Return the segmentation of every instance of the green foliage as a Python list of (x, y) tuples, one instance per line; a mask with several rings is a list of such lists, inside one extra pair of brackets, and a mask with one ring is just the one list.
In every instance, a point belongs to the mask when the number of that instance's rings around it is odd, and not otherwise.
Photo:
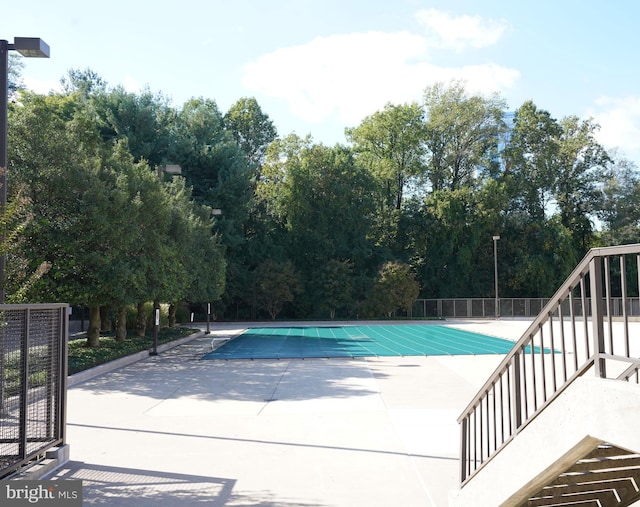
[[(137, 352), (151, 349), (153, 345), (153, 336), (149, 335), (142, 338), (130, 336), (123, 342), (116, 341), (114, 337), (108, 336), (101, 338), (99, 347), (88, 347), (84, 340), (74, 340), (69, 343), (68, 354), (68, 369), (70, 375)], [(182, 328), (168, 328), (164, 327), (159, 330), (158, 339), (159, 344), (167, 343), (191, 334), (197, 330)]]
[(284, 305), (293, 301), (297, 293), (300, 293), (299, 283), (299, 279), (291, 262), (280, 263), (270, 260), (266, 260), (256, 269), (253, 291), (255, 304), (258, 308), (266, 310), (273, 321), (281, 311)]
[(367, 272), (374, 246), (369, 236), (372, 219), (375, 213), (375, 204), (373, 196), (375, 185), (372, 176), (356, 162), (351, 151), (343, 146), (327, 147), (320, 145), (312, 145), (310, 139), (305, 140), (292, 136), (272, 144), (256, 191), (270, 217), (284, 232), (284, 255), (293, 262), (305, 288), (304, 304), (316, 314), (329, 308), (330, 313), (336, 309), (334, 304), (324, 300), (326, 294), (322, 280), (325, 274), (325, 266), (333, 262), (347, 261), (354, 272)]
[(447, 189), (454, 191), (466, 186), (476, 187), (481, 175), (494, 173), (498, 154), (497, 150), (499, 142), (505, 131), (505, 126), (502, 118), (506, 105), (503, 99), (496, 95), (486, 98), (477, 95), (469, 96), (461, 82), (453, 82), (448, 87), (440, 83), (426, 89), (424, 95), (425, 121), (423, 142), (428, 152), (428, 164), (427, 173), (432, 189), (436, 191)]
[(416, 103), (398, 106), (387, 103), (383, 111), (377, 112), (363, 120), (359, 127), (347, 130), (347, 137), (353, 143), (363, 165), (369, 168), (379, 185), (379, 191), (384, 205), (400, 209), (406, 188), (410, 181), (424, 172), (424, 163), (425, 147), (423, 142), (424, 136), (423, 109)]
[[(18, 395), (22, 386), (22, 356), (20, 352), (12, 352), (4, 356), (3, 374), (3, 378), (0, 379), (3, 383), (3, 393), (6, 398)], [(28, 380), (29, 387), (38, 387), (46, 384), (47, 378), (47, 373), (50, 363), (50, 352), (46, 346), (42, 347), (33, 347), (29, 349), (28, 358), (29, 365)]]
[(613, 245), (628, 244), (640, 242), (640, 174), (635, 164), (622, 157), (615, 157), (604, 177), (604, 183), (602, 191), (602, 204), (598, 213), (599, 219), (603, 222), (605, 227), (601, 234), (600, 241), (601, 245)]
[[(193, 202), (190, 191), (180, 179), (168, 184), (163, 183), (144, 161), (136, 162), (129, 143), (130, 137), (121, 133), (126, 130), (122, 114), (117, 124), (118, 136), (105, 140), (100, 131), (102, 123), (90, 120), (91, 112), (98, 106), (103, 107), (104, 117), (113, 119), (105, 105), (110, 103), (110, 95), (98, 94), (95, 99), (76, 92), (65, 96), (22, 94), (20, 107), (12, 107), (11, 153), (14, 193), (20, 190), (29, 220), (25, 221), (20, 236), (12, 246), (12, 297), (34, 301), (61, 300), (74, 304), (95, 307), (106, 305), (117, 307), (148, 299), (175, 301), (192, 297), (218, 297), (224, 288), (224, 263), (221, 246), (211, 234), (211, 211)], [(37, 278), (20, 276), (20, 272), (40, 274)], [(20, 202), (15, 194), (12, 202)], [(52, 135), (42, 135), (50, 129)]]
[[(589, 246), (638, 241), (640, 178), (636, 167), (621, 159), (613, 160), (595, 140), (597, 124), (572, 117), (557, 120), (528, 100), (515, 112), (513, 124), (505, 125), (505, 101), (497, 95), (484, 97), (468, 93), (461, 82), (427, 88), (422, 104), (387, 105), (347, 131), (349, 146), (325, 146), (293, 134), (279, 139), (274, 125), (253, 98), (240, 98), (223, 116), (214, 100), (195, 97), (176, 109), (160, 94), (127, 92), (121, 87), (111, 88), (91, 70), (69, 72), (63, 83), (64, 93), (45, 96), (17, 91), (10, 105), (9, 153), (10, 201), (0, 225), (9, 259), (7, 292), (11, 302), (57, 300), (92, 307), (92, 345), (99, 345), (99, 307), (117, 308), (120, 322), (118, 340), (126, 340), (122, 321), (140, 305), (139, 333), (147, 324), (144, 301), (180, 306), (212, 302), (219, 316), (255, 318), (258, 311), (301, 318), (312, 316), (390, 315), (410, 308), (421, 287), (423, 297), (492, 296), (493, 290), (492, 236), (499, 233), (500, 294), (504, 296), (550, 296)], [(180, 164), (182, 176), (162, 175), (157, 169), (166, 164)], [(596, 217), (604, 229), (595, 231)]]
[(539, 109), (532, 101), (527, 101), (515, 112), (514, 125), (509, 145), (505, 148), (505, 153), (510, 181), (513, 185), (512, 191), (514, 195), (514, 209), (524, 211), (535, 221), (543, 221), (552, 198), (552, 193), (557, 176), (558, 138), (561, 132), (561, 128), (556, 120), (547, 111)]
[(13, 53), (9, 53), (8, 58), (8, 74), (7, 79), (8, 95), (10, 97), (22, 88), (21, 74), (24, 67), (24, 63), (23, 58)]
[(277, 131), (273, 123), (267, 115), (263, 112), (255, 98), (241, 98), (228, 110), (223, 119), (226, 130), (230, 132), (237, 143), (245, 154), (251, 166), (260, 166), (264, 161), (268, 145), (277, 138)]
[(414, 276), (409, 265), (397, 262), (387, 262), (381, 267), (377, 278), (373, 286), (372, 292), (365, 305), (367, 310), (371, 315), (376, 316), (383, 315), (389, 318), (393, 316), (397, 310), (403, 310), (409, 312), (418, 297), (419, 291), (419, 285)]
[(353, 304), (354, 280), (352, 263), (349, 261), (342, 261), (331, 259), (324, 267), (320, 275), (320, 283), (322, 298), (322, 304), (328, 311), (331, 319), (335, 318), (337, 309), (346, 309), (347, 315)]

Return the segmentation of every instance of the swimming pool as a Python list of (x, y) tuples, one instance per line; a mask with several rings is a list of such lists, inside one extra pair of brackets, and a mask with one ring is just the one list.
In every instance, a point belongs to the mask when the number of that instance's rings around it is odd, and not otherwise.
[(428, 324), (399, 324), (381, 325), (300, 326), (252, 328), (207, 354), (201, 359), (253, 359), (361, 357), (406, 356), (507, 354), (515, 342), (504, 339), (440, 325)]

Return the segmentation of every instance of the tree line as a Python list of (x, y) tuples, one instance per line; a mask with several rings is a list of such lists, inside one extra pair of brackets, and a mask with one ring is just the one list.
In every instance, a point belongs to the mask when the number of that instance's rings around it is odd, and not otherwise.
[[(90, 308), (90, 342), (97, 345), (101, 318), (109, 308), (124, 340), (128, 310), (138, 309), (138, 329), (144, 329), (143, 306), (145, 302), (168, 303), (174, 314), (181, 305), (211, 302), (217, 318), (348, 318), (389, 316), (409, 310), (416, 298), (485, 297), (493, 296), (493, 235), (499, 235), (500, 293), (503, 297), (549, 297), (590, 247), (638, 241), (640, 176), (634, 163), (606, 150), (595, 140), (598, 127), (592, 120), (570, 116), (559, 120), (530, 100), (511, 112), (502, 97), (471, 95), (459, 81), (427, 87), (420, 103), (388, 104), (345, 132), (345, 142), (330, 146), (293, 134), (282, 136), (254, 98), (241, 98), (223, 114), (213, 99), (193, 98), (177, 108), (161, 93), (125, 91), (121, 86), (111, 87), (92, 71), (70, 71), (62, 82), (64, 91), (44, 96), (16, 89), (9, 110), (9, 206), (4, 220), (8, 243), (7, 293), (11, 301), (63, 301)], [(180, 166), (181, 175), (168, 174), (165, 169)]]

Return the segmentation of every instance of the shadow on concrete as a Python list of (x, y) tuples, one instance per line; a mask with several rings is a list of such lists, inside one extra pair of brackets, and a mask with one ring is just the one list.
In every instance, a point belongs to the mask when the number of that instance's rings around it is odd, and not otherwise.
[(55, 480), (81, 480), (83, 484), (83, 505), (107, 505), (111, 507), (127, 506), (138, 507), (157, 507), (170, 506), (190, 507), (204, 506), (217, 507), (232, 506), (281, 507), (321, 507), (321, 504), (277, 499), (274, 493), (268, 491), (260, 492), (249, 496), (233, 491), (237, 480), (226, 478), (169, 473), (156, 471), (106, 466), (75, 461), (70, 461), (49, 478)]
[(191, 355), (180, 355), (181, 345), (174, 354), (170, 352), (117, 370), (76, 385), (72, 389), (86, 390), (96, 394), (126, 394), (164, 400), (185, 398), (203, 401), (215, 401), (224, 400), (262, 402), (271, 401), (276, 398), (282, 400), (340, 399), (358, 396), (368, 396), (377, 394), (373, 376), (365, 359), (321, 359), (202, 361), (190, 359)]

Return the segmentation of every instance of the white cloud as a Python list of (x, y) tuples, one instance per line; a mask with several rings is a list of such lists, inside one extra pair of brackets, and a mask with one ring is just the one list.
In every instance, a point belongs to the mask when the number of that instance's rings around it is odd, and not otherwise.
[(454, 17), (448, 13), (432, 9), (426, 9), (418, 12), (415, 19), (426, 28), (431, 44), (435, 47), (450, 48), (461, 50), (469, 46), (476, 48), (486, 47), (495, 44), (509, 28), (509, 23), (505, 20), (486, 19), (479, 16), (472, 16), (466, 15)]
[(392, 33), (368, 32), (317, 38), (305, 45), (279, 49), (245, 65), (242, 83), (248, 90), (287, 101), (293, 114), (315, 124), (333, 116), (352, 126), (389, 103), (402, 103), (421, 100), (424, 89), (435, 82), (447, 82), (453, 79), (465, 80), (469, 91), (487, 93), (511, 87), (519, 76), (518, 71), (494, 64), (479, 64), (455, 68), (434, 65), (428, 61), (429, 41), (424, 36), (403, 32)]
[(605, 96), (596, 100), (594, 107), (588, 110), (587, 114), (592, 117), (602, 127), (597, 134), (598, 141), (606, 148), (619, 148), (624, 156), (635, 161), (640, 161), (640, 96), (631, 96), (619, 98)]
[(420, 65), (406, 65), (409, 60), (419, 58), (425, 49), (423, 38), (405, 33), (389, 34), (379, 33), (368, 33), (317, 38), (306, 45), (280, 49), (264, 56), (246, 66), (243, 81), (245, 87), (287, 100), (293, 113), (312, 122), (318, 122), (334, 114), (344, 121), (358, 120), (364, 114), (372, 113), (371, 104), (378, 106), (380, 102), (405, 100), (411, 96), (411, 82)]
[(22, 80), (26, 89), (36, 93), (46, 95), (51, 92), (58, 93), (62, 91), (62, 87), (60, 81), (48, 80), (44, 81), (29, 77), (24, 76)]
[(139, 93), (142, 88), (137, 80), (129, 75), (125, 75), (123, 82), (123, 86), (126, 91), (130, 93)]

